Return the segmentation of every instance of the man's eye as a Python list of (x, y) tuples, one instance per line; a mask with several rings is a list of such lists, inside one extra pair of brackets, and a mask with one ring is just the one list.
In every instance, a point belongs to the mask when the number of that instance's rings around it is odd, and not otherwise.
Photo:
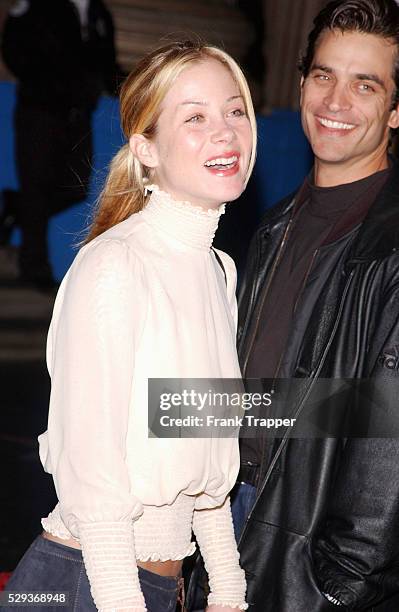
[(358, 85), (358, 89), (362, 92), (367, 92), (365, 93), (373, 92), (374, 90), (374, 89), (370, 84), (366, 83), (361, 83)]
[(314, 75), (314, 77), (316, 80), (323, 81), (329, 81), (330, 79), (330, 77), (328, 75), (324, 74), (318, 74)]

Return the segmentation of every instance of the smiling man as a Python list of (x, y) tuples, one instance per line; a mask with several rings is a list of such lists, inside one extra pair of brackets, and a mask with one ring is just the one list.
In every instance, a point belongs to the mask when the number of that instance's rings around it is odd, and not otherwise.
[[(394, 0), (340, 0), (329, 3), (316, 18), (301, 65), (301, 109), (303, 128), (315, 154), (314, 169), (299, 190), (268, 212), (253, 240), (241, 298), (240, 351), (243, 375), (270, 387), (270, 379), (297, 379), (294, 397), (284, 405), (285, 417), (297, 418), (297, 427), (315, 404), (315, 395), (326, 393), (332, 380), (351, 381), (335, 400), (318, 404), (328, 422), (308, 434), (305, 426), (300, 436), (290, 435), (272, 440), (247, 429), (243, 433), (241, 467), (233, 508), (236, 532), (240, 534), (241, 565), (246, 571), (250, 612), (322, 612), (335, 609), (392, 612), (399, 610), (399, 438), (379, 437), (355, 424), (350, 431), (339, 429), (354, 404), (360, 414), (371, 398), (367, 394), (355, 404), (354, 380), (378, 387), (380, 406), (386, 414), (385, 389), (399, 388), (399, 164), (388, 156), (390, 138), (399, 125), (399, 9)], [(393, 423), (398, 423), (394, 404)]]

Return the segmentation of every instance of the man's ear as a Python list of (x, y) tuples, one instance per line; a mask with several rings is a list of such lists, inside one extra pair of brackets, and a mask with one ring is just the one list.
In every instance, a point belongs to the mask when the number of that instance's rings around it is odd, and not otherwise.
[(397, 129), (399, 126), (399, 104), (391, 111), (388, 123), (388, 126), (393, 129)]
[(135, 157), (146, 167), (151, 168), (156, 168), (158, 165), (158, 154), (157, 149), (155, 143), (150, 140), (141, 134), (133, 134), (129, 140), (129, 145), (130, 149)]

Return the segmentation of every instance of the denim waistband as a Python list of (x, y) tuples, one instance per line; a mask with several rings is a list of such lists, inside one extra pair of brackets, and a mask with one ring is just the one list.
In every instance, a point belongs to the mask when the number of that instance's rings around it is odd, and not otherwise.
[[(83, 563), (82, 551), (45, 538), (40, 534), (33, 543), (32, 547), (41, 552), (51, 555), (61, 556), (66, 560)], [(140, 580), (148, 584), (164, 589), (171, 590), (175, 590), (180, 583), (181, 576), (174, 577), (162, 576), (143, 568), (138, 567), (138, 571)]]
[(55, 542), (46, 538), (41, 535), (39, 535), (33, 543), (31, 547), (41, 552), (53, 555), (58, 554), (56, 555), (62, 554), (63, 558), (71, 561), (83, 563), (82, 550), (73, 548), (72, 547)]

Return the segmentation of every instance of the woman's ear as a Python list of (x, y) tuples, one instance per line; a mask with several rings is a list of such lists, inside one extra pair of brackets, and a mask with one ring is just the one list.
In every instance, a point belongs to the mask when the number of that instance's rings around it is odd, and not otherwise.
[(156, 168), (158, 165), (158, 154), (157, 149), (155, 143), (150, 140), (144, 136), (140, 134), (133, 134), (129, 140), (129, 145), (130, 149), (135, 157), (140, 161), (143, 166), (150, 168)]

